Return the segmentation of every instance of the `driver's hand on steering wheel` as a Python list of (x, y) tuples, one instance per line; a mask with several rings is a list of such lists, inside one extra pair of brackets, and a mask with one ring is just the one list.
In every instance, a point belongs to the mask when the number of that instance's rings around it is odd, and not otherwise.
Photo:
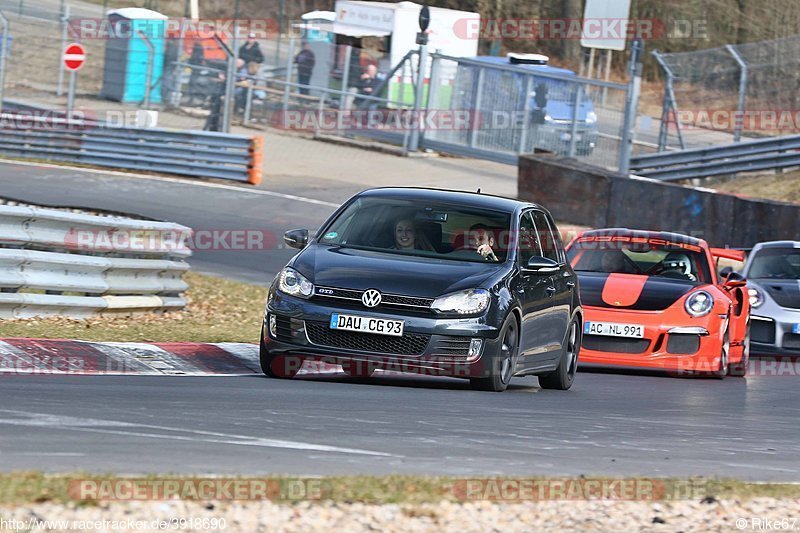
[(498, 260), (491, 247), (489, 244), (483, 244), (477, 248), (477, 253), (481, 255), (484, 259), (494, 261), (498, 261)]

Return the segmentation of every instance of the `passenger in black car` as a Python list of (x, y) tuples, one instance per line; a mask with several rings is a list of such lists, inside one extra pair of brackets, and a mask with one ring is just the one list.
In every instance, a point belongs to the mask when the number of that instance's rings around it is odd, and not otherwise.
[(389, 249), (400, 250), (420, 250), (435, 251), (424, 232), (420, 232), (412, 219), (404, 218), (397, 221), (394, 226), (394, 233), (395, 243)]

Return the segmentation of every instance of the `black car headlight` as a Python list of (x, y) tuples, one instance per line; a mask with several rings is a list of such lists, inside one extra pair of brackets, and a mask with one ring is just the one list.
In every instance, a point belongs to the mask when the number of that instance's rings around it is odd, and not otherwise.
[(764, 303), (765, 299), (764, 294), (761, 289), (754, 287), (749, 287), (748, 289), (749, 299), (751, 307), (756, 308), (760, 307)]
[(431, 306), (432, 309), (443, 313), (455, 313), (464, 315), (473, 314), (479, 314), (487, 309), (490, 301), (490, 294), (488, 290), (484, 289), (471, 289), (443, 295), (435, 299)]
[(285, 267), (279, 275), (278, 289), (285, 294), (302, 298), (310, 298), (314, 292), (314, 285), (306, 277), (290, 267)]
[(694, 317), (701, 317), (707, 315), (712, 310), (714, 303), (713, 297), (708, 292), (700, 290), (702, 291), (696, 291), (687, 298), (685, 304), (685, 309), (687, 313)]

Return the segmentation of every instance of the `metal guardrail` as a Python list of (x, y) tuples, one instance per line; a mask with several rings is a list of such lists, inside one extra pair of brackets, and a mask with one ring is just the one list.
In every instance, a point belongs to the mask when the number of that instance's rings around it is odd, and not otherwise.
[(0, 154), (5, 156), (77, 163), (124, 169), (158, 172), (187, 176), (225, 179), (260, 184), (263, 144), (263, 137), (225, 134), (212, 132), (115, 127), (88, 120), (51, 116), (43, 117), (34, 115), (2, 113), (0, 117)]
[(763, 170), (800, 166), (800, 135), (778, 137), (711, 147), (634, 156), (631, 160), (631, 172), (638, 175), (665, 181), (707, 177)]
[(55, 315), (81, 317), (101, 313), (128, 313), (136, 311), (158, 311), (183, 308), (186, 303), (181, 293), (188, 287), (181, 277), (190, 267), (184, 260), (192, 253), (186, 244), (192, 229), (177, 224), (81, 214), (31, 207), (0, 205), (0, 319)]

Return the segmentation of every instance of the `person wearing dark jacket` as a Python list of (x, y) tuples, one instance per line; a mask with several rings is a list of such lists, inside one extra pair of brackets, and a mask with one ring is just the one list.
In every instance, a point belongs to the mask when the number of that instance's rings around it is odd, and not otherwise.
[[(375, 92), (381, 82), (377, 75), (378, 74), (377, 67), (371, 64), (366, 67), (364, 74), (360, 77), (358, 87), (358, 92), (360, 95), (371, 96), (378, 96)], [(356, 98), (354, 102), (357, 107), (366, 107), (372, 109), (376, 108), (378, 104), (376, 100), (369, 100), (362, 98)]]
[[(310, 48), (310, 44), (306, 42), (303, 44), (303, 48), (297, 55), (294, 62), (297, 64), (298, 78), (298, 83), (303, 86), (309, 85), (315, 64), (315, 55)], [(307, 87), (300, 87), (299, 90), (300, 94), (304, 95), (308, 95), (309, 91)]]
[(255, 34), (249, 34), (246, 42), (240, 47), (239, 51), (238, 58), (244, 60), (245, 64), (254, 63), (260, 64), (264, 62), (264, 56), (258, 43), (255, 39)]

